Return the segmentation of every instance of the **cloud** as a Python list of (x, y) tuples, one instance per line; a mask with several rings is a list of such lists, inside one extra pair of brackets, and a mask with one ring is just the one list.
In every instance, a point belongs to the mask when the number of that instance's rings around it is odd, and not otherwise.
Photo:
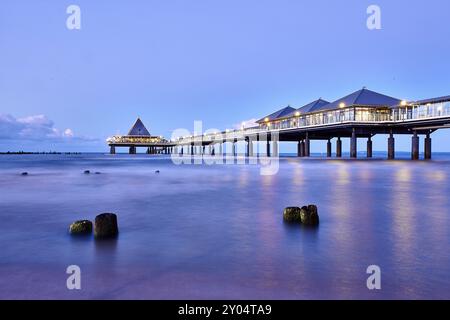
[(255, 122), (259, 119), (253, 118), (252, 119), (246, 120), (234, 125), (233, 126), (234, 129), (242, 129), (242, 127), (247, 128), (249, 128), (254, 127), (259, 125)]
[(22, 118), (16, 118), (8, 114), (0, 114), (0, 140), (15, 140), (40, 141), (63, 142), (76, 140), (89, 141), (96, 141), (96, 139), (75, 135), (72, 129), (68, 128), (64, 130), (60, 130), (54, 126), (54, 122), (49, 119), (44, 115), (34, 115)]

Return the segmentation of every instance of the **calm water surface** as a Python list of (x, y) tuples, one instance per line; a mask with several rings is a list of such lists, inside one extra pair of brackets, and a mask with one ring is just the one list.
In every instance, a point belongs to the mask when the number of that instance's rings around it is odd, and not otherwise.
[[(363, 161), (283, 158), (277, 175), (261, 177), (259, 167), (252, 165), (174, 166), (168, 157), (137, 155), (46, 155), (0, 156), (0, 298), (159, 298), (186, 299), (219, 298), (253, 299), (350, 298), (441, 298), (450, 299), (450, 157), (444, 156), (430, 162), (392, 161), (377, 160)], [(92, 238), (72, 238), (67, 231), (70, 222), (79, 219), (92, 219), (101, 212), (114, 212), (118, 215), (120, 234), (117, 240), (97, 242)], [(321, 223), (317, 230), (284, 224), (281, 213), (286, 206), (300, 206), (311, 203), (318, 204)], [(69, 291), (66, 287), (66, 267), (72, 264), (79, 265), (82, 271), (82, 291)], [(380, 265), (382, 272), (382, 289), (376, 292), (366, 289), (366, 268), (373, 264)], [(100, 175), (84, 175), (85, 169), (100, 171)], [(29, 171), (29, 176), (20, 176), (21, 171)]]

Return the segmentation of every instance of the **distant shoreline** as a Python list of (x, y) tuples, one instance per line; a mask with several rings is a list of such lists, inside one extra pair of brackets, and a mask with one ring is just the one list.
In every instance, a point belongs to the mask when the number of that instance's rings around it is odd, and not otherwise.
[(37, 152), (27, 152), (21, 151), (17, 152), (13, 152), (7, 151), (9, 152), (0, 152), (0, 155), (63, 155), (61, 154), (70, 155), (79, 155), (83, 153), (79, 152)]

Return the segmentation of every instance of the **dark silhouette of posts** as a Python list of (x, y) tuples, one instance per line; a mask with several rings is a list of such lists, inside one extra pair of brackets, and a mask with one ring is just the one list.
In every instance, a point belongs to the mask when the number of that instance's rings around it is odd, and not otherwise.
[(306, 132), (306, 134), (304, 142), (304, 156), (306, 157), (310, 157), (310, 141), (308, 132)]
[(342, 141), (340, 137), (339, 136), (336, 142), (336, 157), (341, 158), (342, 156)]
[(373, 143), (371, 137), (372, 136), (369, 136), (367, 142), (367, 158), (372, 158), (373, 156)]
[(391, 159), (395, 159), (395, 139), (393, 135), (392, 130), (388, 139), (388, 159), (393, 160)]
[(418, 160), (419, 158), (419, 138), (417, 134), (417, 130), (416, 132), (415, 130), (412, 139), (412, 152), (411, 156), (412, 160)]
[(250, 137), (248, 139), (247, 151), (248, 157), (253, 157), (254, 153), (253, 146), (253, 139), (254, 138)]
[(432, 157), (432, 141), (430, 135), (430, 133), (427, 133), (426, 137), (424, 141), (424, 159), (427, 160), (431, 159)]
[(299, 157), (303, 157), (304, 155), (304, 147), (303, 140), (299, 140), (297, 146), (297, 156)]
[(356, 131), (354, 127), (352, 130), (352, 135), (350, 141), (350, 157), (353, 158), (357, 158), (357, 142)]
[(327, 157), (331, 157), (332, 155), (332, 148), (331, 141), (332, 140), (328, 139), (327, 146)]

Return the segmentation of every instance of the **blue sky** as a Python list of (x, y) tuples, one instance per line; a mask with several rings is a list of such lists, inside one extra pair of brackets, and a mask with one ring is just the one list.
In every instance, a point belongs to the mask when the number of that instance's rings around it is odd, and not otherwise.
[[(413, 100), (450, 94), (450, 65), (448, 58), (450, 47), (450, 26), (446, 20), (450, 11), (450, 2), (445, 0), (409, 1), (352, 0), (270, 1), (199, 0), (183, 1), (100, 1), (96, 0), (48, 1), (3, 0), (0, 6), (0, 150), (56, 150), (107, 151), (104, 141), (109, 135), (126, 132), (139, 115), (153, 134), (170, 137), (172, 130), (179, 128), (193, 129), (193, 120), (202, 120), (204, 128), (230, 128), (244, 120), (262, 117), (288, 104), (298, 107), (320, 97), (333, 100), (364, 87), (403, 99)], [(371, 3), (381, 7), (382, 30), (371, 30), (366, 27), (367, 8)], [(81, 7), (81, 30), (69, 30), (66, 26), (66, 9), (71, 3)], [(450, 130), (434, 133), (433, 149), (437, 151), (450, 151)], [(397, 150), (410, 150), (410, 137), (397, 137)], [(375, 137), (374, 150), (386, 150), (386, 136)], [(323, 144), (313, 143), (313, 151), (325, 151)]]

